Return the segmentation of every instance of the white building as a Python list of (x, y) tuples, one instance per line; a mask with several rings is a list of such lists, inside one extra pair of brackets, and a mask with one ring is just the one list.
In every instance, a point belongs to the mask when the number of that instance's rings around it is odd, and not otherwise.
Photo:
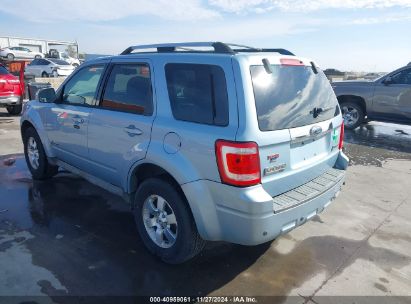
[(50, 49), (58, 49), (62, 47), (66, 47), (70, 46), (74, 48), (78, 55), (78, 43), (76, 42), (65, 41), (49, 40), (44, 39), (26, 38), (16, 37), (4, 36), (0, 36), (0, 48), (18, 46), (27, 48), (33, 51), (40, 52), (45, 54), (49, 52)]

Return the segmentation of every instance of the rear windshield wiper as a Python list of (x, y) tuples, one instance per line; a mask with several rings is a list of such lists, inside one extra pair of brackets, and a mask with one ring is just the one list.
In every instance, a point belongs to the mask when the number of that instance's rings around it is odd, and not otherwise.
[(328, 111), (334, 109), (334, 107), (323, 108), (319, 107), (315, 107), (314, 109), (310, 111), (310, 114), (312, 114), (314, 118), (315, 118), (322, 114), (323, 113)]

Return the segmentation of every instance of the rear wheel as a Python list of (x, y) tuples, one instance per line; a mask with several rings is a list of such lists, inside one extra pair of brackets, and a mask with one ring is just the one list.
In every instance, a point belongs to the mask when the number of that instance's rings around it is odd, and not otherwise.
[(43, 71), (41, 75), (43, 78), (48, 78), (49, 76), (49, 74), (47, 72)]
[(29, 127), (24, 133), (23, 137), (25, 157), (27, 165), (32, 175), (33, 179), (41, 180), (49, 178), (55, 175), (58, 171), (58, 167), (50, 164), (49, 163), (39, 136), (35, 130), (36, 129)]
[(7, 106), (6, 108), (9, 114), (12, 115), (19, 115), (22, 111), (22, 105), (20, 104), (21, 105)]
[(344, 102), (340, 104), (340, 106), (342, 111), (342, 115), (344, 119), (344, 128), (352, 130), (356, 128), (363, 122), (365, 117), (364, 112), (362, 108), (359, 104), (352, 102)]
[(198, 233), (194, 220), (185, 200), (170, 182), (156, 178), (151, 178), (142, 182), (136, 193), (134, 203), (135, 203), (134, 216), (141, 239), (150, 252), (154, 254), (167, 263), (174, 264), (183, 263), (196, 255), (203, 249), (205, 242)]
[(13, 61), (15, 57), (14, 54), (10, 53), (8, 54), (7, 55), (7, 59), (11, 61)]

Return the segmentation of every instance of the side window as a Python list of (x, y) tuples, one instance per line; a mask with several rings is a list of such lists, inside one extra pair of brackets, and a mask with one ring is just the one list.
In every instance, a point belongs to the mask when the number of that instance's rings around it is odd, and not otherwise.
[(166, 65), (165, 70), (168, 90), (173, 116), (178, 120), (180, 120), (213, 125), (224, 126), (228, 125), (229, 116), (228, 111), (228, 103), (227, 90), (225, 76), (223, 69), (219, 66), (203, 64), (181, 64), (171, 63)]
[(397, 84), (411, 84), (411, 69), (406, 69), (392, 76), (392, 83)]
[(76, 104), (83, 104), (92, 105), (96, 94), (98, 84), (101, 77), (104, 69), (104, 65), (100, 65), (96, 66), (89, 66), (78, 71), (65, 85), (62, 92), (62, 96), (63, 102), (67, 103)]
[(47, 65), (51, 63), (47, 60), (43, 59), (38, 59), (37, 65)]
[(31, 62), (29, 62), (31, 63), (27, 65), (31, 66), (34, 66), (39, 65), (39, 59), (35, 59)]
[(113, 66), (105, 88), (100, 106), (103, 108), (116, 110), (146, 115), (152, 115), (153, 111), (152, 91), (151, 87), (150, 70), (148, 64), (118, 64)]

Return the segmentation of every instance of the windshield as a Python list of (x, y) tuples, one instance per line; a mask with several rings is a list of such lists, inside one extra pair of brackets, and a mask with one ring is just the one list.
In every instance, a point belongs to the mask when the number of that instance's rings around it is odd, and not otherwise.
[(8, 70), (3, 66), (0, 66), (0, 75), (5, 75), (9, 74)]
[(272, 73), (268, 74), (263, 65), (250, 67), (255, 100), (259, 127), (261, 131), (268, 131), (299, 127), (330, 119), (339, 114), (340, 112), (336, 97), (328, 80), (321, 70), (316, 75), (310, 66), (271, 65)]
[(69, 63), (63, 60), (55, 59), (49, 59), (50, 61), (56, 64), (61, 65), (69, 65)]

